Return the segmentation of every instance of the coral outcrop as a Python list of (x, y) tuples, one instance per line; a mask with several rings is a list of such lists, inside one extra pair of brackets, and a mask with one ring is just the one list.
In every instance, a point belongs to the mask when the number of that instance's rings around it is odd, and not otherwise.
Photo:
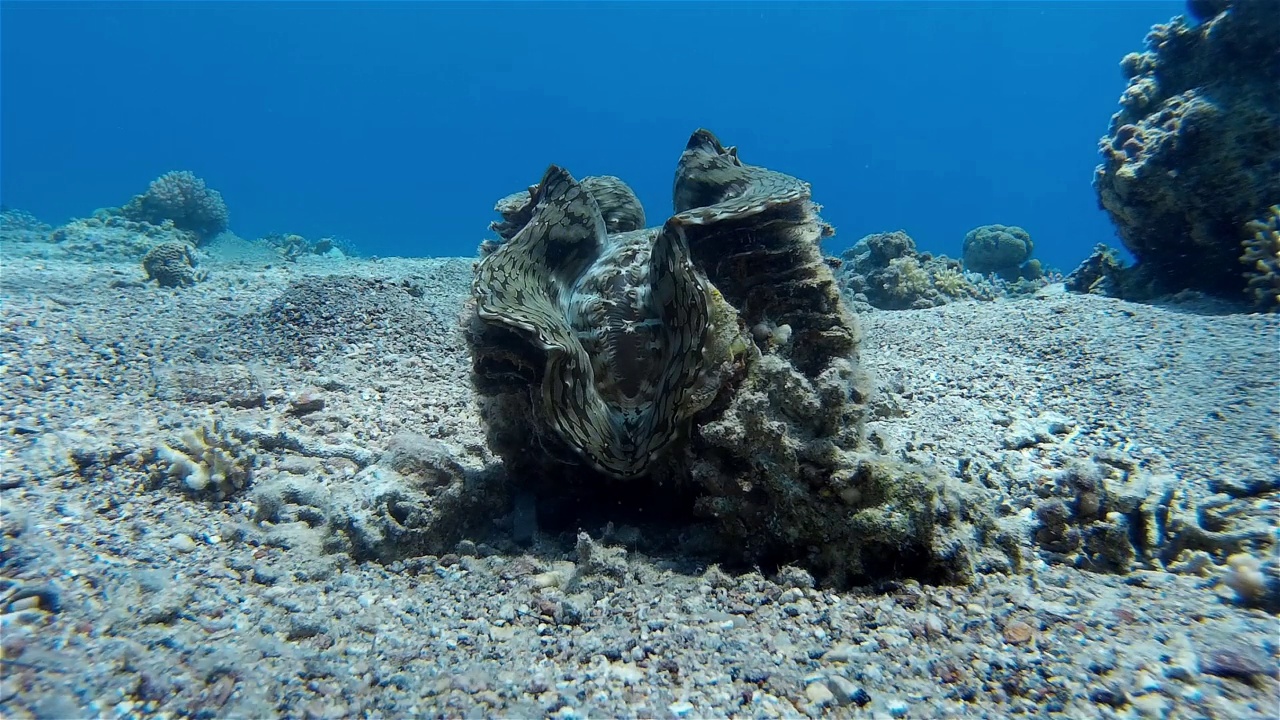
[(285, 260), (289, 262), (296, 262), (301, 258), (307, 256), (318, 256), (335, 259), (357, 256), (359, 254), (351, 242), (335, 237), (323, 237), (313, 242), (300, 235), (291, 233), (271, 233), (258, 239), (259, 243), (269, 246)]
[(1022, 227), (995, 224), (981, 226), (969, 231), (964, 238), (962, 256), (965, 270), (985, 274), (993, 273), (1008, 281), (1013, 281), (1023, 277), (1033, 279), (1039, 276), (1040, 270), (1039, 264), (1031, 259), (1034, 247), (1029, 234)]
[(153, 181), (146, 192), (136, 196), (119, 211), (129, 220), (157, 225), (170, 221), (178, 229), (190, 232), (195, 236), (197, 245), (206, 242), (227, 229), (229, 216), (227, 207), (220, 193), (207, 187), (204, 181), (188, 171), (173, 171), (165, 174)]
[(1127, 269), (1116, 250), (1104, 244), (1097, 244), (1088, 258), (1081, 262), (1065, 279), (1065, 287), (1072, 292), (1118, 296), (1126, 296), (1122, 289), (1124, 274)]
[(0, 241), (8, 251), (11, 243), (22, 243), (27, 244), (46, 241), (51, 228), (30, 213), (19, 210), (8, 209), (0, 211)]
[(491, 448), (501, 457), (518, 496), (532, 493), (540, 516), (565, 508), (648, 508), (709, 530), (715, 551), (741, 563), (806, 562), (836, 583), (900, 573), (957, 581), (966, 577), (981, 549), (978, 530), (986, 521), (946, 489), (947, 480), (932, 470), (891, 463), (862, 452), (862, 425), (870, 382), (858, 365), (859, 329), (818, 246), (833, 231), (818, 215), (807, 182), (747, 163), (708, 131), (698, 130), (689, 141), (677, 164), (673, 214), (660, 228), (628, 229), (644, 212), (632, 210), (628, 194), (606, 194), (553, 165), (532, 190), (502, 199), (494, 229), (503, 238), (483, 246), (464, 323), (473, 361), (473, 377)]
[(47, 255), (80, 260), (105, 261), (119, 260), (139, 261), (154, 248), (164, 243), (195, 244), (196, 238), (192, 233), (176, 228), (171, 221), (156, 225), (131, 220), (101, 210), (92, 217), (73, 220), (52, 230), (48, 235)]
[(869, 234), (842, 254), (838, 277), (850, 295), (855, 307), (889, 310), (921, 309), (939, 306), (961, 299), (991, 299), (996, 296), (996, 288), (976, 274), (967, 273), (959, 260), (918, 252), (915, 241), (903, 231)]
[(1266, 305), (1267, 292), (1259, 298), (1252, 283), (1241, 274), (1242, 242), (1254, 235), (1246, 226), (1280, 201), (1280, 46), (1280, 14), (1273, 3), (1248, 0), (1195, 1), (1188, 5), (1199, 25), (1181, 16), (1152, 29), (1146, 40), (1147, 52), (1127, 54), (1120, 65), (1130, 81), (1100, 147), (1103, 161), (1095, 171), (1094, 185), (1102, 207), (1109, 213), (1124, 244), (1138, 260), (1136, 269), (1166, 293), (1189, 288), (1237, 301), (1245, 291)]

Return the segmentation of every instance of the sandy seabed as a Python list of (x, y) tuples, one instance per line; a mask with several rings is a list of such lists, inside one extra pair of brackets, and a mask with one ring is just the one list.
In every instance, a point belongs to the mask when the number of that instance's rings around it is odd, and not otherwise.
[[(466, 540), (454, 552), (387, 563), (357, 560), (326, 545), (322, 522), (264, 528), (252, 490), (286, 476), (348, 479), (400, 433), (422, 433), (475, 464), (492, 463), (470, 391), (467, 350), (456, 330), (472, 272), (470, 259), (309, 260), (297, 264), (209, 263), (210, 279), (179, 291), (142, 284), (138, 266), (5, 257), (0, 275), (0, 484), (0, 608), (4, 635), (0, 711), (4, 718), (143, 717), (878, 717), (1102, 717), (1273, 718), (1280, 709), (1277, 616), (1244, 606), (1225, 583), (1224, 553), (1194, 552), (1138, 564), (1128, 573), (1090, 572), (1033, 552), (1017, 574), (982, 573), (966, 588), (902, 582), (846, 591), (811, 587), (802, 574), (727, 573), (692, 559), (628, 553), (608, 592), (593, 595), (558, 586), (557, 569), (576, 559), (573, 547), (548, 541), (524, 553), (503, 552)], [(1136, 469), (1164, 483), (1156, 501), (1191, 508), (1231, 507), (1230, 528), (1205, 525), (1203, 533), (1236, 532), (1262, 548), (1275, 533), (1280, 483), (1280, 316), (1223, 314), (1204, 304), (1138, 305), (1048, 288), (1035, 298), (863, 315), (862, 361), (880, 381), (868, 438), (887, 453), (942, 467), (960, 482), (984, 482), (999, 490), (1003, 517), (1024, 517), (1030, 536), (1044, 479), (1076, 460)], [(192, 496), (158, 470), (157, 449), (210, 420), (286, 440), (257, 449), (251, 486), (218, 501)], [(378, 292), (405, 289), (396, 307), (368, 313), (322, 337), (285, 337), (262, 320), (292, 282), (320, 283), (323, 276), (354, 276)], [(213, 393), (187, 393), (174, 381), (196, 371), (223, 377)]]

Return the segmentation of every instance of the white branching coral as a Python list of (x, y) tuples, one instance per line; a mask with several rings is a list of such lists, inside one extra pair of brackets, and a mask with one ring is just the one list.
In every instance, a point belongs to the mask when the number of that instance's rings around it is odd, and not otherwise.
[(177, 447), (163, 443), (157, 451), (158, 459), (168, 464), (165, 470), (167, 477), (180, 481), (185, 488), (194, 493), (211, 494), (220, 499), (245, 487), (252, 475), (254, 456), (249, 448), (230, 433), (221, 421), (216, 419), (183, 432)]

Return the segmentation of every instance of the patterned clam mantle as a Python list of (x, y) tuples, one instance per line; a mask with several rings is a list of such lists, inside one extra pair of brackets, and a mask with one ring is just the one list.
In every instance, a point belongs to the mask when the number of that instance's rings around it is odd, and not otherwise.
[(523, 448), (587, 466), (617, 479), (643, 476), (690, 432), (691, 422), (731, 385), (752, 337), (746, 327), (787, 325), (792, 333), (789, 361), (800, 371), (816, 376), (832, 357), (850, 355), (856, 349), (857, 329), (843, 306), (817, 245), (832, 230), (819, 219), (808, 184), (788, 175), (746, 164), (707, 130), (695, 131), (680, 159), (674, 187), (674, 214), (659, 228), (642, 229), (645, 214), (633, 192), (614, 177), (576, 179), (553, 164), (535, 187), (497, 203), (504, 220), (491, 226), (504, 238), (479, 262), (473, 286), (474, 310), (469, 334), (476, 385), (481, 396), (524, 395), (529, 401), (515, 410), (528, 417), (489, 417), (500, 436), (512, 425), (526, 424), (537, 445)]

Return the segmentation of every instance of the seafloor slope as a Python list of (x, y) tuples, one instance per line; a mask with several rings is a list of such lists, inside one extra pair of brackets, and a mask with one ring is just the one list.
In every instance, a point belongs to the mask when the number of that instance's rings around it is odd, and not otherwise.
[[(1155, 307), (1047, 291), (1035, 298), (866, 315), (862, 359), (881, 379), (868, 436), (885, 453), (941, 467), (959, 483), (980, 483), (997, 492), (1001, 517), (1025, 528), (1026, 554), (1018, 574), (984, 573), (966, 588), (896, 582), (850, 592), (816, 589), (805, 571), (725, 572), (693, 556), (641, 554), (635, 527), (582, 527), (592, 538), (542, 537), (526, 551), (500, 541), (532, 521), (496, 515), (493, 527), (450, 526), (443, 511), (475, 512), (456, 488), (482, 493), (498, 480), (470, 395), (468, 358), (457, 327), (472, 268), (466, 259), (208, 264), (209, 279), (178, 291), (143, 285), (137, 264), (84, 264), (8, 256), (3, 264), (0, 330), (3, 656), (0, 714), (6, 717), (642, 717), (871, 716), (1273, 717), (1280, 701), (1276, 615), (1240, 604), (1241, 573), (1223, 570), (1228, 553), (1268, 545), (1275, 530), (1280, 317), (1212, 314), (1192, 305)], [(1126, 508), (1129, 525), (1100, 516), (1077, 528), (1055, 520), (1052, 502)], [(418, 557), (395, 558), (394, 547), (424, 548), (453, 535), (463, 541)]]

